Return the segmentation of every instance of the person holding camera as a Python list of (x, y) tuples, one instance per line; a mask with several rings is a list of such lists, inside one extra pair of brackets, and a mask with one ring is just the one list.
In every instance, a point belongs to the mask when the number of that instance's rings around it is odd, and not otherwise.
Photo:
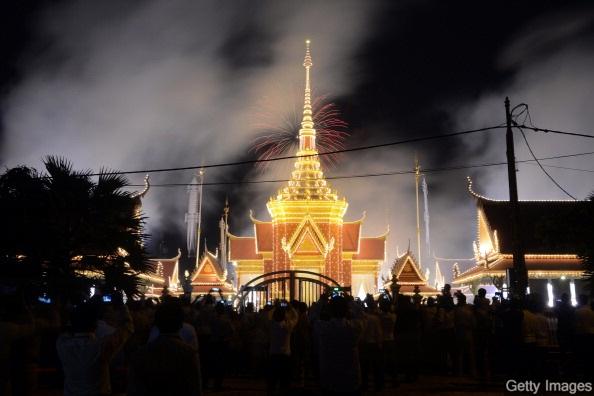
[(283, 300), (276, 303), (269, 313), (270, 322), (270, 335), (269, 358), (268, 382), (267, 387), (269, 396), (275, 394), (278, 384), (281, 396), (286, 394), (289, 388), (292, 370), (291, 369), (291, 335), (298, 319), (298, 314), (292, 306)]

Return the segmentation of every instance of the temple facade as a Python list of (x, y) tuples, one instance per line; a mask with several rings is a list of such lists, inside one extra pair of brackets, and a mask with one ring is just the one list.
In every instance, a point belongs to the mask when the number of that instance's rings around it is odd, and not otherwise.
[(386, 257), (386, 234), (374, 237), (363, 237), (362, 232), (364, 217), (355, 221), (345, 221), (348, 203), (325, 179), (316, 144), (316, 133), (313, 117), (311, 98), (310, 71), (313, 65), (308, 41), (304, 60), (305, 74), (305, 93), (302, 122), (299, 132), (299, 145), (290, 179), (266, 204), (271, 220), (259, 220), (250, 215), (254, 231), (253, 236), (238, 236), (228, 233), (228, 259), (234, 268), (236, 286), (240, 287), (255, 277), (270, 272), (282, 270), (305, 270), (326, 275), (344, 286), (350, 286), (354, 294), (377, 292), (380, 268)]
[[(590, 201), (519, 201), (522, 238), (528, 275), (530, 292), (548, 296), (550, 301), (565, 292), (575, 300), (575, 295), (580, 292), (582, 286), (579, 280), (584, 274), (583, 262), (578, 256), (578, 249), (576, 241), (572, 236), (586, 220), (583, 215), (588, 205), (592, 206), (594, 202)], [(494, 285), (501, 289), (505, 289), (509, 283), (506, 272), (513, 267), (512, 225), (511, 218), (512, 209), (509, 201), (491, 199), (474, 192), (470, 178), (467, 183), (469, 192), (476, 202), (477, 210), (477, 237), (473, 244), (475, 264), (464, 271), (455, 266), (453, 284), (457, 286), (467, 286)]]

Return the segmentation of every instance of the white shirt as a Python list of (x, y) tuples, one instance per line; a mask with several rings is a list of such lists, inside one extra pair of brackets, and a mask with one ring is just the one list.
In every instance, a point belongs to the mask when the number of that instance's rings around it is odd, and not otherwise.
[(66, 333), (57, 338), (56, 345), (58, 355), (62, 363), (64, 374), (64, 396), (94, 396), (111, 394), (109, 364), (111, 360), (124, 344), (134, 329), (126, 307), (124, 313), (127, 317), (125, 324), (111, 335), (99, 339), (94, 333)]

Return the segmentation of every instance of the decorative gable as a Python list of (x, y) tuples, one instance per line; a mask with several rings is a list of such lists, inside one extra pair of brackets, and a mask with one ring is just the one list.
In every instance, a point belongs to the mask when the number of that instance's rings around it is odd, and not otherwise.
[(396, 277), (399, 281), (400, 284), (426, 284), (427, 280), (424, 276), (420, 271), (412, 256), (408, 253), (402, 257), (401, 262), (399, 266), (396, 271)]
[(225, 281), (226, 274), (221, 270), (215, 256), (208, 252), (206, 252), (203, 257), (200, 263), (194, 272), (191, 278), (191, 283), (215, 283)]
[[(439, 294), (439, 291), (435, 288), (427, 285), (427, 278), (421, 272), (411, 252), (409, 251), (397, 258), (392, 269), (392, 273), (397, 280), (398, 285), (400, 285), (399, 293), (406, 295), (413, 295), (418, 294), (426, 296), (435, 295)], [(385, 289), (391, 287), (393, 281), (389, 281), (384, 284)]]
[(297, 253), (312, 253), (316, 254), (321, 253), (321, 248), (317, 242), (314, 238), (309, 230), (304, 232), (300, 242), (297, 247), (296, 250)]
[(334, 238), (331, 238), (328, 242), (311, 217), (307, 215), (298, 226), (288, 241), (284, 237), (282, 240), (282, 249), (291, 257), (295, 254), (320, 254), (325, 257), (334, 247)]
[(206, 275), (215, 274), (216, 274), (216, 272), (214, 268), (212, 263), (209, 260), (205, 261), (205, 262), (201, 272)]

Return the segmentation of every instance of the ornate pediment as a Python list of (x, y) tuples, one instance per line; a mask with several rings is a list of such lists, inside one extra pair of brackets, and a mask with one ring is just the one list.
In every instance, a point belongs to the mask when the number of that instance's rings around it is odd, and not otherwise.
[(423, 274), (422, 274), (410, 252), (408, 252), (397, 260), (393, 269), (393, 273), (401, 284), (424, 284), (427, 280)]
[(221, 268), (216, 255), (206, 251), (201, 260), (200, 263), (194, 272), (191, 277), (191, 282), (210, 282), (221, 281), (226, 278), (226, 269)]
[(307, 254), (321, 255), (325, 258), (329, 252), (333, 250), (335, 241), (333, 236), (328, 241), (315, 223), (312, 218), (308, 215), (301, 222), (288, 240), (284, 236), (281, 242), (283, 250), (287, 253), (289, 257), (293, 257), (296, 254)]

